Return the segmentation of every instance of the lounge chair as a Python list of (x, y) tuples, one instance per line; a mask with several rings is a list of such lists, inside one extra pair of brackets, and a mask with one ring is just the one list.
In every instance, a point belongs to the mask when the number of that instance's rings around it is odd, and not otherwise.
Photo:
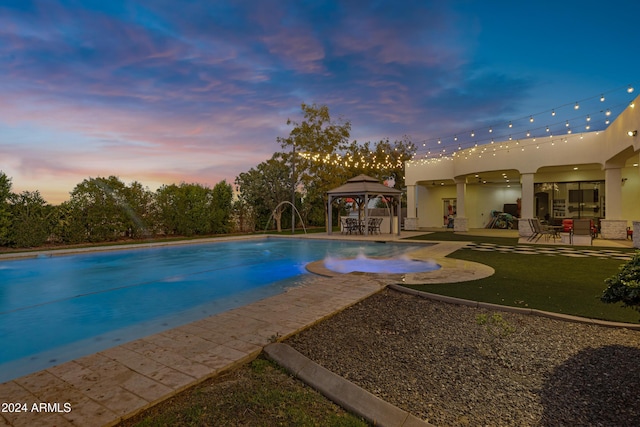
[(532, 241), (537, 237), (539, 233), (535, 231), (537, 230), (536, 229), (533, 223), (534, 220), (532, 219), (528, 219), (529, 224), (530, 228), (532, 234), (528, 237), (527, 241)]
[(534, 237), (538, 236), (535, 241), (536, 243), (541, 237), (546, 236), (545, 238), (548, 242), (549, 236), (556, 236), (553, 230), (545, 227), (541, 224), (540, 220), (536, 218), (530, 220), (530, 223), (535, 234)]

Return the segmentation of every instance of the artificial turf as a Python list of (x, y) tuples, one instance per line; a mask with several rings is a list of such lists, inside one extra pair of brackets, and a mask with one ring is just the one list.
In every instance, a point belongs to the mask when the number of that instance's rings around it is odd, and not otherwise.
[[(495, 251), (485, 252), (462, 249), (448, 255), (453, 258), (477, 262), (494, 267), (495, 274), (483, 279), (452, 284), (419, 285), (410, 287), (423, 291), (472, 300), (512, 306), (531, 308), (604, 320), (634, 323), (640, 323), (640, 313), (630, 308), (624, 308), (619, 304), (605, 304), (599, 300), (605, 288), (605, 279), (617, 273), (625, 261), (595, 257), (576, 258), (558, 255), (505, 253)], [(449, 233), (434, 233), (430, 235), (420, 236), (419, 240), (461, 240), (508, 245), (515, 245), (517, 239), (460, 235)], [(622, 250), (633, 254), (633, 250)]]

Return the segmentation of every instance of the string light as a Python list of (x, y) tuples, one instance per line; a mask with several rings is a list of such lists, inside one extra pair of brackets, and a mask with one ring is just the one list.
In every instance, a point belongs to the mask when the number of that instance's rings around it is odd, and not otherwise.
[[(552, 138), (554, 134), (571, 134), (570, 122), (579, 119), (586, 120), (588, 124), (600, 115), (603, 120), (596, 123), (602, 128), (612, 123), (607, 117), (620, 112), (626, 107), (633, 107), (633, 103), (628, 101), (619, 103), (620, 96), (610, 96), (611, 92), (618, 91), (627, 94), (629, 85), (625, 85), (614, 90), (602, 92), (594, 96), (582, 99), (550, 109), (510, 120), (505, 120), (508, 131), (499, 124), (494, 123), (485, 127), (484, 131), (490, 134), (485, 137), (474, 129), (460, 132), (453, 136), (438, 138), (437, 144), (446, 146), (450, 143), (463, 150), (477, 147), (490, 142), (540, 136), (545, 134)], [(544, 113), (548, 114), (552, 117), (560, 117), (559, 121), (542, 126), (525, 128), (522, 122), (529, 118), (529, 123), (534, 123), (536, 117)], [(420, 155), (420, 159), (429, 148), (429, 140), (424, 140)], [(567, 117), (568, 109), (575, 111), (587, 110), (580, 114)], [(594, 102), (599, 104), (606, 101), (610, 104), (601, 106), (596, 108)], [(558, 126), (562, 127), (563, 131), (559, 132)], [(500, 133), (499, 129), (505, 129)], [(434, 155), (434, 151), (428, 150)], [(480, 150), (474, 155), (478, 155)]]

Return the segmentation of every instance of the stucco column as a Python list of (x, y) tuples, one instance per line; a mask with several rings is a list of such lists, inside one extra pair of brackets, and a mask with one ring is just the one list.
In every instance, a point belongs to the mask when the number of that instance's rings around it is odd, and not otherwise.
[(534, 174), (530, 173), (523, 173), (521, 176), (521, 218), (525, 219), (529, 219), (534, 218)]
[(466, 184), (466, 180), (456, 180), (456, 195), (457, 199), (456, 204), (456, 216), (454, 222), (454, 231), (468, 231), (468, 221), (466, 217), (465, 210)]
[(606, 205), (605, 212), (605, 219), (601, 220), (601, 234), (604, 239), (626, 239), (626, 233), (627, 221), (622, 218), (622, 189), (621, 185), (622, 179), (622, 169), (619, 167), (607, 167), (605, 170), (605, 201)]
[(417, 210), (416, 206), (417, 196), (417, 190), (416, 185), (407, 185), (407, 216), (405, 219), (405, 230), (417, 230), (418, 228)]
[(413, 218), (417, 217), (416, 200), (416, 185), (407, 185), (407, 191), (406, 195), (407, 199), (407, 218)]
[(618, 220), (622, 219), (622, 189), (621, 185), (622, 179), (622, 168), (607, 168), (605, 171), (605, 186), (606, 208), (606, 220)]
[(520, 220), (518, 225), (519, 236), (531, 236), (532, 231), (527, 220), (534, 218), (534, 173), (521, 173), (521, 207)]

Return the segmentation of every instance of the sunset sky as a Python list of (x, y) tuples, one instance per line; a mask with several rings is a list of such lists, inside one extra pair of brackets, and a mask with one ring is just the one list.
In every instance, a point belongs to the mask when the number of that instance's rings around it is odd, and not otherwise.
[[(421, 148), (471, 129), (490, 128), (553, 110), (570, 109), (578, 101), (592, 102), (596, 112), (601, 93), (616, 114), (640, 91), (637, 18), (640, 14), (640, 2), (583, 0), (519, 2), (509, 1), (354, 1), (74, 0), (0, 0), (0, 169), (12, 179), (13, 191), (38, 190), (48, 202), (55, 204), (67, 199), (71, 190), (86, 177), (116, 175), (126, 183), (136, 180), (154, 190), (161, 184), (196, 182), (212, 186), (225, 178), (231, 184), (239, 173), (249, 170), (281, 149), (275, 138), (288, 136), (287, 118), (300, 122), (300, 103), (327, 104), (333, 117), (352, 121), (352, 140), (363, 142), (408, 137)], [(628, 85), (638, 86), (630, 96)], [(603, 120), (593, 124), (605, 128)]]

